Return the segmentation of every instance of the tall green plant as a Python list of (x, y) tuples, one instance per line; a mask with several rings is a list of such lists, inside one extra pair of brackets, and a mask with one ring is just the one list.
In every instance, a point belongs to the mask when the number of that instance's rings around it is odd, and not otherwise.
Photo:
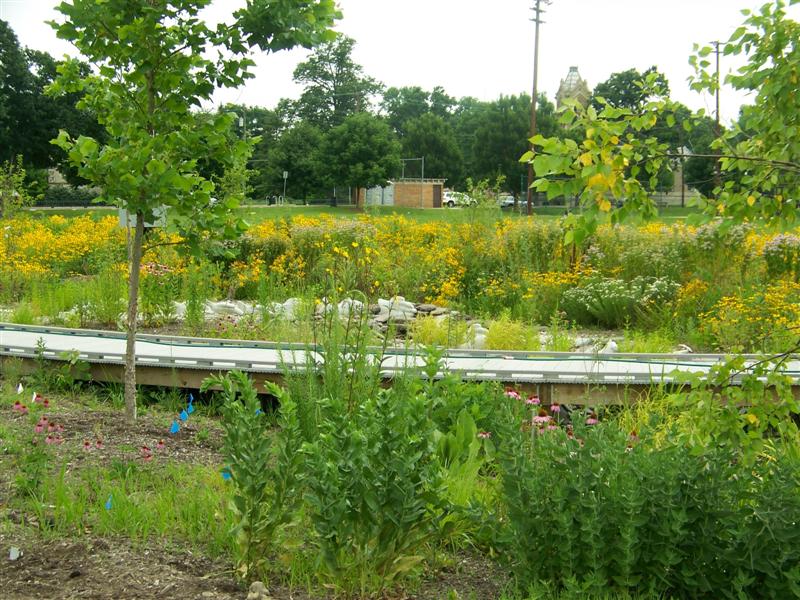
[(243, 578), (250, 579), (266, 576), (269, 557), (279, 530), (293, 519), (299, 498), (297, 492), (300, 456), (298, 452), (301, 436), (295, 405), (290, 396), (273, 384), (268, 387), (281, 403), (279, 422), (281, 433), (276, 442), (270, 428), (270, 422), (262, 412), (257, 393), (250, 378), (240, 371), (232, 371), (228, 375), (209, 377), (202, 383), (202, 392), (220, 386), (224, 399), (222, 410), (222, 423), (225, 434), (222, 452), (226, 463), (223, 472), (232, 482), (234, 491), (231, 509), (235, 514), (236, 520), (234, 531), (237, 542), (237, 570)]
[(436, 522), (441, 510), (441, 480), (439, 466), (435, 458), (433, 427), (422, 398), (398, 393), (391, 390), (381, 390), (370, 397), (360, 399), (350, 407), (340, 401), (326, 399), (321, 402), (327, 417), (321, 422), (319, 440), (304, 447), (307, 475), (305, 483), (309, 517), (316, 531), (321, 564), (331, 583), (346, 593), (379, 591), (406, 575), (423, 561), (425, 545), (439, 532)]

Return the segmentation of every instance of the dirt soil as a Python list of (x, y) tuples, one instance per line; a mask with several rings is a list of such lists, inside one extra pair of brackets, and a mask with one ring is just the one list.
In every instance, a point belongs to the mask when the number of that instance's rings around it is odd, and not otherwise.
[[(161, 543), (134, 544), (129, 539), (88, 535), (72, 538), (54, 538), (53, 534), (40, 531), (35, 514), (21, 514), (13, 504), (14, 485), (11, 457), (5, 450), (2, 427), (19, 431), (31, 427), (31, 419), (0, 404), (0, 600), (68, 600), (230, 599), (245, 600), (248, 590), (234, 579), (229, 562), (209, 558), (198, 551), (167, 542)], [(51, 407), (42, 413), (51, 421), (63, 425), (63, 444), (52, 446), (58, 456), (57, 463), (66, 464), (68, 469), (79, 469), (93, 463), (109, 464), (114, 459), (141, 460), (141, 445), (147, 445), (157, 454), (159, 462), (185, 462), (221, 465), (222, 429), (215, 420), (193, 415), (176, 436), (168, 433), (170, 415), (147, 411), (134, 426), (127, 425), (120, 410), (105, 406), (92, 406), (50, 397)], [(386, 599), (445, 600), (454, 589), (462, 599), (489, 600), (500, 597), (507, 576), (493, 563), (479, 556), (464, 555), (438, 572), (427, 576), (410, 590), (384, 595)], [(271, 585), (269, 597), (275, 600), (323, 600), (329, 597)], [(14, 560), (9, 559), (12, 547), (23, 553)], [(84, 439), (92, 444), (91, 450), (83, 451)], [(154, 449), (160, 439), (165, 443), (162, 449)], [(26, 390), (24, 402), (29, 403), (30, 397)]]

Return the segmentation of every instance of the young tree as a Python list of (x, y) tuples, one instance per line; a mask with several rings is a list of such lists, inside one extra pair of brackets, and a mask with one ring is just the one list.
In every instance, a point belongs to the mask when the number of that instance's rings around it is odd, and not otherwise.
[(210, 29), (198, 16), (211, 0), (74, 0), (57, 8), (67, 18), (63, 24), (52, 23), (59, 37), (72, 42), (95, 67), (96, 74), (82, 78), (76, 61), (65, 63), (54, 86), (55, 92), (85, 91), (81, 106), (92, 110), (109, 135), (105, 145), (85, 135), (74, 139), (62, 130), (57, 140), (82, 175), (103, 189), (102, 198), (122, 208), (136, 220), (129, 246), (129, 288), (125, 374), (126, 417), (132, 421), (136, 416), (135, 340), (137, 327), (139, 275), (143, 250), (144, 223), (153, 220), (160, 207), (166, 207), (177, 229), (192, 247), (213, 233), (233, 237), (243, 228), (229, 217), (239, 199), (234, 195), (216, 200), (214, 183), (201, 176), (197, 170), (199, 157), (210, 157), (226, 169), (239, 170), (251, 147), (242, 140), (232, 142), (226, 134), (235, 118), (230, 114), (198, 114), (195, 108), (210, 100), (215, 87), (236, 87), (251, 75), (247, 71), (253, 63), (246, 55), (249, 47), (257, 46), (265, 52), (310, 45), (330, 37), (329, 28), (338, 15), (333, 0), (248, 0), (245, 8), (234, 13), (235, 22)]

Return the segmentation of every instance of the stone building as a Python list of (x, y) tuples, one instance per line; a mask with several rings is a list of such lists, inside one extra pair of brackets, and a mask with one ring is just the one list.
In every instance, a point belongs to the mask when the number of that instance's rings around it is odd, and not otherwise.
[(556, 97), (556, 102), (557, 108), (561, 107), (566, 100), (575, 100), (585, 107), (587, 106), (591, 97), (591, 93), (585, 80), (581, 78), (577, 66), (571, 66), (566, 78), (561, 81)]

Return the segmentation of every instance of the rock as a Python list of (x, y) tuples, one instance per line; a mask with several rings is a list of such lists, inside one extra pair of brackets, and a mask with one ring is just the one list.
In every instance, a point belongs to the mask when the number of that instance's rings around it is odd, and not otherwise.
[(265, 585), (261, 582), (257, 581), (252, 583), (248, 591), (247, 600), (271, 600), (268, 590)]
[(619, 352), (618, 346), (616, 342), (611, 338), (603, 347), (603, 348), (599, 350), (598, 354), (608, 354), (615, 353)]
[(437, 310), (438, 308), (436, 305), (424, 303), (425, 304), (420, 304), (415, 307), (418, 312), (431, 313)]
[(172, 303), (174, 307), (173, 312), (176, 320), (183, 321), (186, 315), (186, 302), (176, 302)]
[(676, 354), (688, 354), (693, 353), (693, 352), (692, 348), (685, 344), (679, 344), (674, 352)]
[(415, 319), (415, 314), (410, 313), (402, 310), (391, 309), (388, 314), (389, 320), (396, 322), (402, 322), (404, 323)]
[(441, 307), (436, 307), (433, 311), (429, 312), (430, 316), (441, 316), (446, 315), (450, 312), (448, 309)]
[(485, 337), (488, 333), (488, 329), (484, 327), (478, 322), (475, 322), (469, 325), (468, 330), (471, 334), (476, 335), (481, 335)]
[(405, 312), (415, 316), (417, 311), (412, 303), (407, 301), (402, 296), (396, 296), (388, 300), (382, 299), (378, 299), (378, 304), (382, 307), (391, 310)]
[(382, 311), (382, 307), (380, 305), (376, 304), (370, 304), (369, 307), (369, 312), (374, 315), (378, 314)]
[(283, 315), (286, 320), (293, 321), (297, 318), (302, 301), (298, 298), (289, 298), (283, 304), (282, 302), (281, 308)]
[(9, 560), (11, 561), (15, 561), (22, 557), (23, 553), (19, 548), (15, 547), (12, 546), (9, 551)]
[(325, 296), (316, 304), (315, 311), (315, 316), (321, 317), (325, 315), (333, 310), (333, 306)]
[(226, 301), (216, 301), (218, 302), (207, 301), (205, 307), (206, 315), (217, 316), (224, 316), (228, 315), (233, 316), (244, 316), (245, 312), (239, 302), (224, 300)]
[(389, 320), (389, 314), (387, 311), (386, 313), (382, 313), (374, 317), (373, 321), (378, 324), (383, 325), (387, 324)]
[(347, 319), (353, 316), (358, 316), (364, 311), (364, 303), (355, 299), (346, 298), (338, 304), (338, 314), (341, 319)]

